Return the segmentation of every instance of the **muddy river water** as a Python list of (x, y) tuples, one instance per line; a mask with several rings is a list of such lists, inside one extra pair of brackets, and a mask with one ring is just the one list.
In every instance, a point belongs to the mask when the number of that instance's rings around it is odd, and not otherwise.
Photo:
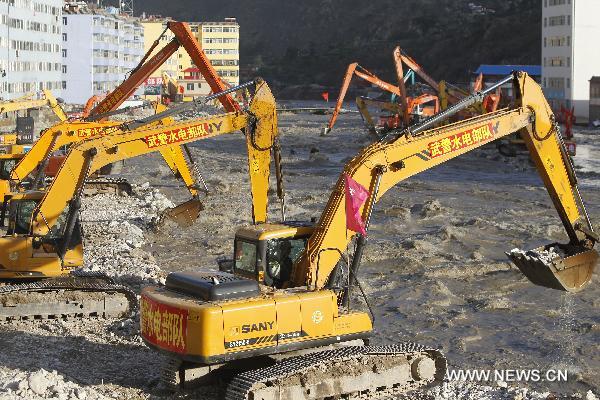
[[(524, 382), (529, 388), (563, 393), (600, 391), (600, 287), (597, 274), (589, 287), (579, 294), (573, 295), (534, 286), (510, 263), (504, 253), (516, 247), (530, 249), (549, 242), (565, 240), (564, 229), (534, 168), (525, 155), (509, 159), (501, 156), (491, 144), (407, 180), (390, 190), (376, 206), (360, 276), (375, 315), (375, 342), (414, 341), (444, 349), (452, 369), (511, 370), (567, 371), (567, 382), (537, 382)], [(165, 270), (214, 269), (217, 256), (230, 256), (235, 226), (249, 221), (250, 211), (244, 145), (238, 136), (225, 136), (200, 143), (192, 148), (212, 194), (203, 200), (207, 209), (194, 227), (182, 230), (171, 227), (152, 237), (152, 252)], [(289, 219), (306, 219), (319, 216), (344, 163), (372, 140), (363, 132), (360, 118), (354, 114), (342, 115), (336, 129), (326, 137), (319, 136), (327, 116), (283, 114), (280, 119)], [(600, 131), (582, 129), (577, 131), (578, 153), (574, 160), (581, 180), (581, 192), (596, 229), (600, 231)], [(131, 162), (126, 169), (133, 180), (140, 181), (140, 175), (174, 199), (185, 200), (187, 195), (169, 176), (169, 171), (157, 166), (157, 158), (149, 157)], [(277, 204), (273, 200), (270, 209), (273, 219), (279, 217)], [(355, 307), (365, 307), (360, 300), (354, 300)]]

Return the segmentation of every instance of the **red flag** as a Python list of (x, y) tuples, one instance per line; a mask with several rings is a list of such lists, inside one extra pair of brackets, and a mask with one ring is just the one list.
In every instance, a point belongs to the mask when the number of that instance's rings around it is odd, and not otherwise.
[(361, 207), (369, 196), (369, 192), (361, 185), (344, 173), (346, 202), (346, 224), (348, 229), (366, 236), (365, 226), (360, 213), (360, 209)]
[(322, 92), (321, 95), (326, 102), (330, 101), (329, 100), (329, 93), (327, 92)]

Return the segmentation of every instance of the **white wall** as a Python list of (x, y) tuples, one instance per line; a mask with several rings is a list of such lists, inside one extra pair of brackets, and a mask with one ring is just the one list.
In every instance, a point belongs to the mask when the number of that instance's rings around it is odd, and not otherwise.
[(67, 34), (67, 39), (63, 44), (67, 57), (63, 59), (67, 74), (63, 74), (63, 79), (66, 85), (62, 97), (67, 103), (84, 104), (92, 95), (93, 78), (92, 69), (92, 15), (70, 14), (65, 14), (66, 23), (63, 27), (63, 32)]
[[(591, 77), (600, 75), (600, 0), (565, 0), (564, 4), (550, 6), (550, 0), (541, 0), (542, 10), (542, 82), (547, 97), (556, 110), (562, 104), (568, 107), (573, 105), (578, 122), (587, 122), (589, 114), (589, 81)], [(571, 18), (571, 23), (557, 26), (550, 26), (549, 18), (562, 15)], [(570, 46), (553, 47), (550, 43), (552, 37), (570, 37), (571, 42)], [(568, 62), (563, 66), (551, 66), (550, 62), (553, 57), (561, 57)], [(552, 78), (562, 79), (564, 83), (563, 88), (553, 88), (550, 83)]]
[(576, 116), (583, 121), (588, 119), (589, 115), (589, 99), (590, 84), (589, 80), (594, 76), (600, 76), (600, 0), (574, 0), (575, 9), (573, 29), (574, 42), (573, 43), (573, 85), (572, 98)]
[[(124, 19), (118, 16), (103, 13), (101, 14), (66, 14), (67, 23), (64, 27), (67, 37), (65, 44), (67, 55), (65, 62), (67, 70), (64, 76), (66, 87), (64, 98), (69, 103), (83, 104), (93, 95), (107, 94), (112, 91), (122, 83), (128, 72), (136, 66), (144, 54), (143, 45), (143, 28), (129, 20)], [(99, 40), (94, 35), (102, 35), (103, 40)], [(104, 52), (108, 52), (109, 57), (105, 57)]]
[[(35, 2), (30, 1), (27, 7), (10, 6), (7, 2), (0, 2), (0, 68), (6, 71), (6, 77), (0, 76), (0, 97), (8, 99), (19, 97), (26, 93), (28, 89), (35, 92), (41, 89), (51, 89), (56, 96), (61, 96), (61, 23), (63, 0), (36, 0)], [(52, 51), (18, 50), (12, 48), (12, 41), (21, 41), (52, 46)], [(46, 32), (28, 29), (27, 22), (44, 23), (48, 28)], [(23, 20), (23, 28), (8, 27), (8, 18)], [(36, 10), (33, 5), (54, 7), (54, 13)], [(16, 62), (29, 63), (30, 70), (19, 71)], [(18, 86), (28, 86), (19, 90)]]

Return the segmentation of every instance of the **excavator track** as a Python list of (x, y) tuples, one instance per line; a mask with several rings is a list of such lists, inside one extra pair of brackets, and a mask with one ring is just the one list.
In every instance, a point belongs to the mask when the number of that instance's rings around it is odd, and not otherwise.
[(86, 180), (83, 192), (84, 195), (89, 196), (100, 194), (112, 194), (121, 195), (125, 192), (128, 196), (132, 194), (132, 186), (126, 179), (120, 178), (102, 177), (100, 178), (90, 179)]
[(39, 281), (0, 286), (0, 321), (36, 319), (51, 319), (75, 317), (79, 318), (96, 317), (118, 317), (137, 311), (137, 296), (129, 287), (115, 283), (113, 279), (101, 273), (84, 273), (79, 271), (63, 277), (47, 278)]
[(239, 374), (231, 381), (226, 390), (225, 400), (270, 400), (297, 399), (316, 400), (334, 398), (370, 399), (396, 396), (409, 391), (441, 383), (446, 373), (447, 362), (441, 351), (413, 343), (402, 343), (383, 346), (350, 346), (288, 358), (271, 366), (247, 371)]

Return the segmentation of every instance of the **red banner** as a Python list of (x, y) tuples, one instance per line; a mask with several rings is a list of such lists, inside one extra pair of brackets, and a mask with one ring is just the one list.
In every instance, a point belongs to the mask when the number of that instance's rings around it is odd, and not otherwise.
[(441, 139), (429, 143), (428, 148), (431, 158), (439, 157), (466, 147), (470, 147), (485, 142), (492, 140), (497, 132), (499, 123), (498, 122), (495, 126), (490, 123), (473, 129), (472, 129)]
[(348, 229), (366, 236), (365, 226), (360, 213), (360, 209), (369, 196), (369, 192), (364, 187), (347, 175), (344, 174), (346, 194), (346, 221), (347, 229)]
[(188, 310), (174, 307), (154, 301), (147, 297), (142, 295), (141, 300), (141, 313), (140, 326), (141, 334), (147, 341), (156, 345), (160, 348), (180, 353), (184, 353), (186, 349)]

